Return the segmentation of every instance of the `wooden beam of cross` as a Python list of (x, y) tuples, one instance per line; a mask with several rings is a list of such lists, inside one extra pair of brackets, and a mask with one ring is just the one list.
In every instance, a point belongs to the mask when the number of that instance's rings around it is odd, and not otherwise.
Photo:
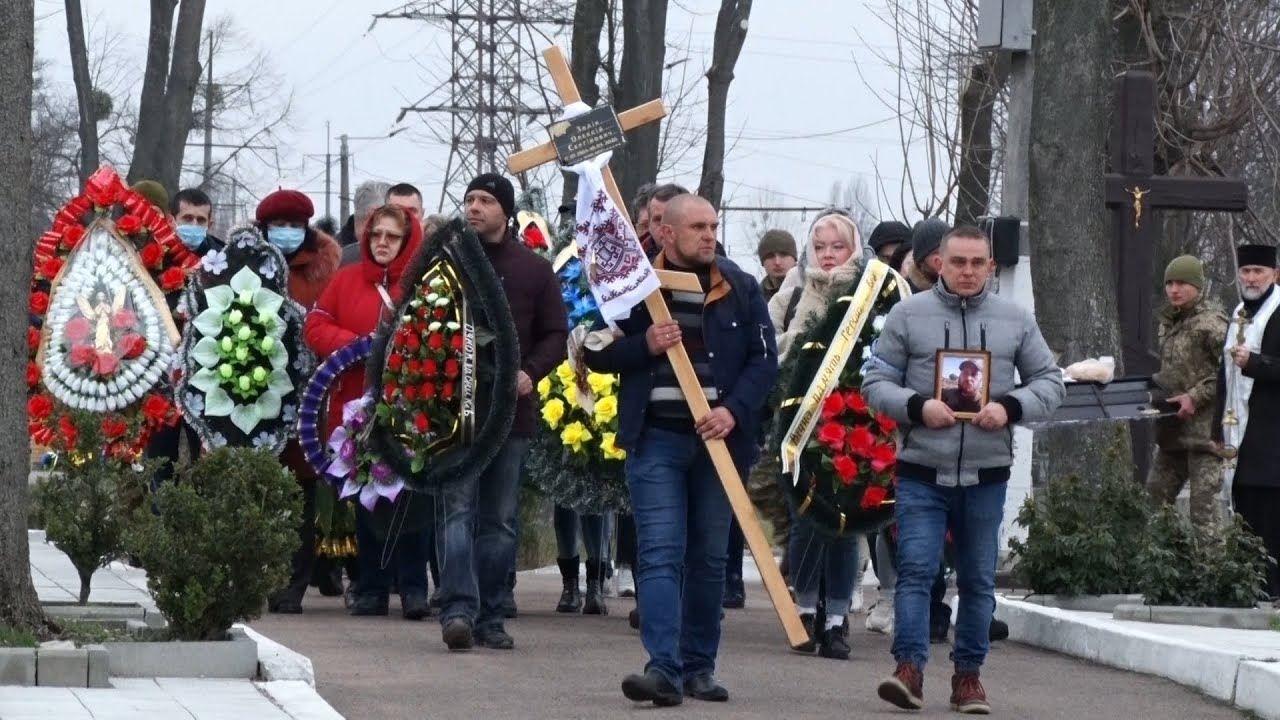
[[(1106, 204), (1113, 212), (1112, 268), (1117, 294), (1125, 374), (1133, 376), (1150, 376), (1157, 370), (1158, 358), (1154, 353), (1153, 290), (1152, 275), (1157, 272), (1154, 250), (1160, 233), (1154, 211), (1164, 209), (1243, 212), (1249, 207), (1247, 183), (1237, 179), (1217, 177), (1178, 177), (1155, 175), (1156, 101), (1154, 75), (1144, 71), (1128, 71), (1117, 78), (1115, 86), (1117, 110), (1110, 141), (1111, 173), (1104, 175)], [(1149, 423), (1134, 423), (1130, 426), (1137, 477), (1145, 480), (1150, 462), (1154, 427)]]
[[(732, 459), (723, 440), (705, 441), (708, 451), (760, 573), (766, 589), (785, 631), (791, 647), (796, 648), (809, 640), (801, 621)], [(667, 355), (675, 371), (683, 394), (694, 418), (699, 418), (711, 411), (683, 343), (668, 349)], [(564, 54), (560, 47), (550, 47), (543, 54), (562, 103), (568, 105), (580, 101), (581, 97)], [(516, 174), (557, 159), (554, 145), (548, 144), (512, 155), (509, 161), (509, 171)], [(624, 132), (665, 117), (666, 111), (661, 100), (655, 100), (618, 115)], [(694, 274), (658, 271), (663, 288), (701, 292), (701, 285)], [(671, 315), (659, 290), (645, 298), (645, 305), (654, 321), (671, 320)], [(602, 170), (606, 189), (622, 214), (630, 221), (627, 207), (608, 166)]]

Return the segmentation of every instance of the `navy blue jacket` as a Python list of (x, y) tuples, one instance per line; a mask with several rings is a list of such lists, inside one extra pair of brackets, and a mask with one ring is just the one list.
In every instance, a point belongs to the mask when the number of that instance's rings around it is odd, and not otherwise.
[[(774, 331), (758, 282), (734, 264), (718, 258), (711, 272), (711, 285), (704, 308), (703, 331), (714, 379), (721, 402), (734, 416), (735, 428), (725, 440), (736, 465), (743, 471), (755, 462), (763, 408), (779, 369)], [(616, 339), (603, 350), (585, 352), (586, 365), (594, 371), (620, 374), (618, 445), (629, 451), (634, 450), (644, 431), (644, 419), (658, 364), (666, 361), (664, 356), (653, 356), (648, 349), (644, 333), (653, 322), (644, 304), (635, 307), (628, 318), (616, 323), (625, 335)], [(654, 267), (662, 268), (663, 256), (657, 256)]]

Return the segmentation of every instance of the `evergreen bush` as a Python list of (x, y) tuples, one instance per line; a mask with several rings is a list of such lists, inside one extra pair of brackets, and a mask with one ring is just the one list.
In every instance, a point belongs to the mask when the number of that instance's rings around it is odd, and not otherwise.
[(297, 546), (297, 525), (302, 512), (301, 491), (291, 473), (268, 451), (225, 447), (206, 454), (192, 464), (178, 469), (176, 482), (163, 484), (153, 496), (158, 513), (145, 506), (137, 512), (126, 536), (126, 547), (143, 561), (148, 573), (148, 587), (177, 640), (223, 640), (233, 623), (259, 617), (269, 594), (288, 582), (290, 558)]

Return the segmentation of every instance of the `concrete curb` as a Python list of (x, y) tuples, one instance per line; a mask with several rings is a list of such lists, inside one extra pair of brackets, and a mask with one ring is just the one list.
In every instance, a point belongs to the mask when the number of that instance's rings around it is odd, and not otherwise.
[(1020, 599), (1021, 602), (1066, 610), (1092, 612), (1112, 612), (1115, 608), (1124, 604), (1141, 604), (1144, 597), (1140, 594), (1113, 594), (1072, 596), (1048, 594), (1032, 594)]
[(280, 680), (282, 681), (254, 682), (256, 687), (293, 720), (344, 720), (344, 717), (335, 710), (317, 693), (312, 685), (300, 680)]
[[(1189, 640), (1168, 637), (1123, 623), (1103, 614), (1075, 612), (997, 597), (996, 617), (1008, 623), (1012, 640), (1062, 653), (1120, 669), (1163, 677), (1196, 689), (1206, 695), (1254, 712), (1264, 718), (1280, 720), (1280, 668), (1272, 657), (1256, 657)], [(1238, 692), (1238, 680), (1244, 680), (1245, 693)]]
[(268, 684), (274, 681), (281, 682), (301, 682), (313, 688), (315, 687), (315, 677), (313, 663), (309, 658), (265, 636), (246, 625), (238, 624), (232, 627), (240, 629), (251, 639), (257, 643), (259, 675)]
[(1280, 617), (1280, 613), (1273, 609), (1248, 608), (1154, 606), (1135, 604), (1123, 604), (1116, 607), (1113, 612), (1113, 617), (1118, 620), (1190, 625), (1236, 629), (1255, 630), (1270, 630), (1273, 618)]

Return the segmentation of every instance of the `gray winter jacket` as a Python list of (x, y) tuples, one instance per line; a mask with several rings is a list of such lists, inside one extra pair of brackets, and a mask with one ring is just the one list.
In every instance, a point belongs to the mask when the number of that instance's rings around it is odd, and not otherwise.
[[(869, 405), (901, 423), (901, 445), (896, 472), (901, 477), (935, 482), (946, 487), (1008, 480), (1013, 450), (1013, 423), (1049, 418), (1066, 395), (1061, 374), (1031, 312), (984, 289), (980, 294), (965, 299), (953, 294), (940, 281), (930, 290), (912, 296), (893, 307), (863, 372), (862, 390)], [(992, 356), (990, 399), (1005, 406), (1010, 425), (996, 431), (986, 431), (966, 421), (948, 428), (935, 430), (923, 424), (923, 403), (934, 395), (936, 351), (942, 348), (988, 350)], [(1015, 369), (1023, 384), (1015, 386)]]

